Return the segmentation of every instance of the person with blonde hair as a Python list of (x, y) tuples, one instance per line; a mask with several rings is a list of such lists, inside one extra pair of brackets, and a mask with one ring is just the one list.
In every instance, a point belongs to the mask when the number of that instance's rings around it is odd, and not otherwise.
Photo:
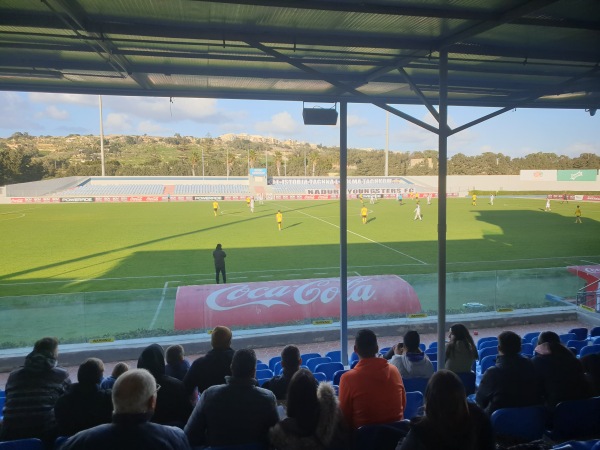
[(157, 392), (160, 388), (151, 373), (144, 369), (134, 369), (126, 372), (117, 379), (112, 390), (112, 399), (114, 406), (114, 412), (111, 423), (97, 426), (80, 432), (71, 437), (61, 446), (61, 450), (143, 450), (190, 450), (190, 446), (186, 436), (180, 428), (152, 423), (150, 419), (156, 407)]
[(118, 377), (124, 373), (129, 370), (129, 365), (124, 362), (118, 362), (113, 368), (111, 375), (103, 380), (100, 385), (101, 389), (112, 389), (112, 388)]

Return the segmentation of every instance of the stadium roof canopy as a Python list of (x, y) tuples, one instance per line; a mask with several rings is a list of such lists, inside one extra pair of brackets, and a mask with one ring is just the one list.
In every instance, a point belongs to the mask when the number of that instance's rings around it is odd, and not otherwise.
[(440, 51), (448, 51), (448, 106), (464, 106), (596, 109), (600, 104), (600, 2), (596, 0), (291, 0), (238, 1), (162, 0), (1, 0), (0, 5), (0, 90), (34, 91), (139, 96), (198, 97), (325, 102), (341, 101), (386, 104), (438, 104)]

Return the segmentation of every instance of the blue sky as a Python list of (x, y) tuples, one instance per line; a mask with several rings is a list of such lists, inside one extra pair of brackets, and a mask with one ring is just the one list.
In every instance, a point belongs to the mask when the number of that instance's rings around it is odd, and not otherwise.
[[(103, 96), (104, 134), (145, 134), (157, 136), (172, 136), (176, 133), (198, 137), (217, 136), (228, 133), (258, 135), (284, 140), (290, 139), (332, 146), (339, 145), (339, 128), (332, 126), (305, 126), (302, 121), (302, 102), (292, 102), (173, 98), (135, 97), (117, 97)], [(540, 110), (516, 109), (450, 137), (448, 152), (449, 156), (459, 153), (475, 155), (488, 151), (517, 157), (536, 152), (549, 152), (573, 157), (585, 152), (600, 154), (600, 113), (593, 117), (581, 110)], [(0, 137), (7, 137), (18, 131), (36, 135), (99, 134), (98, 95), (89, 95), (0, 92)], [(372, 105), (348, 104), (348, 147), (386, 149), (386, 112)], [(418, 151), (437, 148), (437, 139), (435, 135), (390, 114), (389, 125), (389, 149), (393, 151)], [(495, 110), (479, 108), (449, 108), (449, 122), (452, 127), (459, 126)], [(398, 109), (428, 123), (436, 123), (424, 107), (395, 105)]]

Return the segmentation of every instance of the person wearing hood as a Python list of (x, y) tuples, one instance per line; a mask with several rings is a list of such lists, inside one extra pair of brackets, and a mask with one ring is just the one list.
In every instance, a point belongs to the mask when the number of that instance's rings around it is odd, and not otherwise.
[(157, 395), (156, 407), (152, 418), (152, 422), (166, 425), (172, 425), (183, 427), (187, 421), (193, 409), (193, 405), (190, 396), (185, 392), (183, 384), (180, 380), (165, 374), (165, 356), (163, 348), (157, 344), (152, 344), (145, 348), (138, 359), (137, 368), (148, 370), (154, 377), (160, 388)]
[(2, 427), (0, 434), (0, 440), (4, 441), (28, 438), (38, 438), (49, 444), (53, 442), (56, 436), (56, 423), (53, 409), (59, 397), (65, 393), (70, 384), (69, 373), (64, 369), (57, 366), (58, 348), (58, 340), (53, 337), (44, 337), (36, 342), (32, 352), (26, 357), (24, 365), (10, 373), (5, 387), (6, 397)]
[(71, 385), (67, 393), (58, 399), (54, 410), (58, 427), (58, 435), (63, 436), (70, 436), (82, 430), (90, 428), (100, 424), (111, 422), (113, 406), (111, 396), (111, 390), (100, 389), (100, 383), (103, 377), (104, 369), (104, 363), (99, 358), (89, 358), (79, 366), (77, 376), (78, 382)]
[(393, 348), (394, 354), (390, 360), (390, 364), (397, 367), (403, 379), (414, 378), (429, 378), (433, 375), (434, 371), (433, 365), (427, 356), (423, 353), (419, 347), (420, 341), (420, 337), (417, 331), (411, 330), (403, 336), (403, 343), (396, 344)]
[(345, 425), (334, 389), (331, 384), (325, 382), (318, 384), (312, 373), (306, 369), (300, 369), (292, 376), (287, 393), (287, 417), (270, 429), (269, 438), (271, 445), (279, 450), (324, 450), (344, 448), (348, 448), (349, 438), (348, 430)]

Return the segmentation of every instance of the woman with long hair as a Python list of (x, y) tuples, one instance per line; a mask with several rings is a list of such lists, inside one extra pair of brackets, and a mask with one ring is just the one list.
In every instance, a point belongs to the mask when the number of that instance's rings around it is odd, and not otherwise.
[(493, 450), (495, 447), (492, 428), (489, 418), (477, 405), (467, 402), (464, 385), (460, 379), (454, 372), (442, 369), (435, 373), (431, 378), (425, 391), (424, 408), (424, 416), (412, 418), (410, 430), (397, 449), (402, 450)]
[(449, 341), (446, 346), (445, 359), (445, 368), (456, 373), (466, 372), (470, 372), (474, 362), (479, 358), (477, 348), (468, 330), (465, 325), (459, 323), (451, 326), (449, 333)]
[(269, 436), (272, 447), (281, 450), (324, 450), (341, 449), (346, 447), (346, 433), (338, 401), (332, 386), (328, 383), (318, 384), (311, 372), (306, 369), (299, 369), (291, 378), (287, 393), (287, 417), (270, 429)]

